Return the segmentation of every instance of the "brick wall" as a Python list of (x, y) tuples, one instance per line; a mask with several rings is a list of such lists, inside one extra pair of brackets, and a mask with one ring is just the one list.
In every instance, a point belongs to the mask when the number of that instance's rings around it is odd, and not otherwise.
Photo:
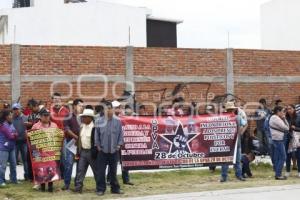
[(11, 65), (11, 46), (5, 45), (0, 45), (0, 75), (5, 75), (10, 73), (11, 67), (10, 69)]
[[(125, 77), (126, 69), (126, 48), (98, 47), (63, 46), (21, 46), (20, 51), (21, 77), (28, 75), (35, 76), (53, 76), (57, 75), (64, 76), (69, 75), (76, 76), (84, 74), (94, 74), (117, 75), (121, 77)], [(170, 76), (175, 76), (224, 77), (224, 82), (212, 82), (209, 90), (211, 99), (215, 95), (220, 95), (226, 93), (226, 67), (227, 51), (222, 49), (183, 49), (161, 48), (133, 48), (133, 58), (134, 74), (137, 76), (149, 76), (153, 77)], [(234, 76), (244, 76), (248, 77), (265, 76), (263, 77), (274, 76), (278, 77), (285, 76), (300, 76), (300, 52), (292, 51), (275, 51), (234, 49), (233, 54)], [(281, 83), (272, 82), (268, 83), (252, 82), (241, 82), (235, 81), (235, 94), (246, 101), (258, 101), (259, 98), (266, 97), (269, 103), (278, 98), (282, 99), (287, 103), (296, 103), (298, 100), (300, 85), (300, 81)], [(165, 98), (169, 95), (179, 81), (165, 82), (157, 82), (149, 80), (145, 82), (140, 81), (135, 83), (136, 90), (140, 91), (151, 90), (150, 92), (143, 92), (137, 93), (137, 100), (158, 103), (162, 100), (162, 91), (153, 92), (153, 90), (160, 90), (166, 88)], [(11, 46), (0, 46), (0, 74), (2, 78), (0, 94), (0, 100), (11, 100), (10, 81), (7, 81), (11, 73), (12, 58), (11, 53)], [(21, 82), (21, 87), (22, 103), (25, 104), (26, 100), (32, 97), (46, 101), (50, 99), (51, 89), (51, 82), (43, 81)], [(208, 85), (199, 81), (188, 85), (181, 93), (188, 101), (196, 101), (205, 102)], [(83, 82), (81, 87), (83, 95), (92, 96), (99, 96), (103, 97), (104, 84), (101, 82)], [(69, 84), (63, 83), (55, 85), (55, 90), (64, 94), (70, 94), (70, 90), (72, 94), (64, 99), (79, 97), (77, 85), (73, 79)], [(107, 85), (107, 94), (104, 96), (108, 99), (113, 98), (112, 88), (116, 86), (116, 91), (117, 95), (121, 95), (125, 87), (125, 83), (120, 83), (115, 86), (112, 82)], [(88, 101), (99, 101), (99, 99), (91, 98), (87, 98)]]
[(136, 75), (144, 75), (153, 76), (164, 75), (193, 76), (223, 76), (227, 73), (225, 71), (226, 67), (225, 63), (226, 61), (226, 50), (200, 49), (183, 49), (161, 48), (135, 48), (134, 51), (134, 70)]
[[(8, 76), (11, 72), (11, 46), (5, 45), (0, 45), (0, 78), (3, 78)], [(0, 105), (2, 101), (3, 102), (10, 101), (11, 97), (11, 86), (9, 81), (5, 80), (1, 80), (0, 83)], [(1, 109), (1, 105), (0, 107)]]
[(248, 50), (236, 49), (233, 54), (234, 64), (234, 71), (235, 75), (250, 76), (300, 76), (300, 51), (277, 51), (255, 50)]
[(108, 75), (121, 75), (125, 73), (125, 48), (96, 47), (78, 47), (74, 46), (70, 47), (64, 46), (21, 46), (21, 75), (70, 75), (91, 74), (100, 73)]

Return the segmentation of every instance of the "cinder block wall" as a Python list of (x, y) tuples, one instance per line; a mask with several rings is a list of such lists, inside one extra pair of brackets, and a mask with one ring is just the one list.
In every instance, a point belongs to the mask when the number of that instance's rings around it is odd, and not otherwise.
[[(178, 83), (189, 83), (182, 93), (188, 101), (205, 102), (208, 85), (210, 85), (209, 94), (209, 100), (215, 95), (220, 95), (231, 92), (245, 101), (258, 101), (262, 96), (270, 103), (279, 97), (286, 103), (297, 103), (300, 89), (300, 52), (292, 51), (276, 51), (233, 49), (175, 49), (171, 48), (97, 47), (73, 46), (29, 46), (7, 45), (0, 47), (0, 99), (7, 102), (16, 101), (20, 95), (23, 104), (32, 97), (41, 100), (49, 102), (52, 90), (65, 94), (66, 100), (80, 96), (86, 96), (85, 101), (98, 102), (100, 97), (114, 98), (113, 89), (118, 96), (127, 88), (126, 81), (134, 79), (134, 87), (138, 101), (143, 101), (156, 103), (160, 102), (163, 94), (162, 89), (166, 88), (165, 96), (168, 97), (170, 93)], [(78, 77), (82, 75), (87, 75), (82, 80), (80, 89), (77, 83)], [(105, 84), (103, 77), (94, 74), (107, 75), (108, 84)], [(133, 76), (129, 73), (128, 69), (133, 70)]]

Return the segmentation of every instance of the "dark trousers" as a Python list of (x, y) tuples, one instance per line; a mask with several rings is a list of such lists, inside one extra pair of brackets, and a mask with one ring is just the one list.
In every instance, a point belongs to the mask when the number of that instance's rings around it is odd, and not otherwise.
[(120, 190), (120, 186), (117, 179), (117, 172), (118, 156), (118, 152), (112, 153), (114, 154), (106, 153), (105, 153), (101, 151), (98, 153), (97, 164), (98, 162), (99, 186), (100, 191), (105, 192), (106, 190), (106, 185), (105, 176), (107, 165), (109, 166), (110, 170), (110, 180), (111, 190), (112, 192), (116, 192)]
[(286, 160), (286, 172), (291, 172), (291, 162), (295, 156), (297, 160), (297, 169), (300, 174), (300, 171), (300, 148), (298, 148), (295, 152), (287, 153)]
[[(129, 183), (130, 181), (129, 171), (122, 168), (122, 177), (123, 183)], [(110, 169), (108, 166), (107, 181), (108, 182), (110, 182)], [(121, 155), (121, 151), (119, 151), (119, 159), (121, 166), (122, 164)]]
[(80, 158), (77, 165), (77, 169), (76, 172), (77, 172), (75, 180), (75, 190), (82, 190), (83, 186), (83, 182), (85, 178), (87, 170), (88, 170), (88, 166), (91, 166), (94, 176), (96, 184), (96, 190), (99, 191), (98, 177), (97, 164), (97, 160), (92, 158), (91, 151), (92, 150), (81, 150), (80, 154)]
[[(48, 190), (49, 192), (53, 192), (53, 182), (49, 182), (48, 185)], [(42, 184), (41, 185), (41, 191), (45, 191), (46, 187), (46, 184), (44, 183)]]
[(34, 177), (33, 179), (33, 175), (32, 164), (30, 154), (29, 148), (27, 152), (27, 156), (28, 170), (28, 179), (31, 181), (33, 181)]
[(24, 175), (24, 179), (27, 180), (29, 179), (28, 164), (27, 159), (28, 149), (26, 141), (17, 141), (16, 144), (16, 159), (18, 162), (18, 156), (20, 152), (21, 154), (21, 158), (23, 163)]

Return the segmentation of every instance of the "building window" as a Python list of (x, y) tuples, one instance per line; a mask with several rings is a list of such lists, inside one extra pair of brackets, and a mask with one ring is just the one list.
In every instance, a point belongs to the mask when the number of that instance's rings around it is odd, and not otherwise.
[(174, 22), (163, 21), (157, 20), (147, 19), (147, 46), (150, 47), (177, 47), (177, 24)]

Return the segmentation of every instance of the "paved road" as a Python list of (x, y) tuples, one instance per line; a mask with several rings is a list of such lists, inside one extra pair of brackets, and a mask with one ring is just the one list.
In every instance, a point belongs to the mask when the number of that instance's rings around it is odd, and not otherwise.
[(299, 198), (300, 190), (300, 185), (291, 185), (287, 186), (277, 186), (269, 187), (251, 188), (245, 189), (227, 190), (213, 191), (209, 192), (189, 193), (175, 194), (159, 195), (143, 197), (133, 198), (125, 198), (122, 200), (181, 200), (256, 200), (254, 199), (261, 200), (278, 200), (297, 199)]

